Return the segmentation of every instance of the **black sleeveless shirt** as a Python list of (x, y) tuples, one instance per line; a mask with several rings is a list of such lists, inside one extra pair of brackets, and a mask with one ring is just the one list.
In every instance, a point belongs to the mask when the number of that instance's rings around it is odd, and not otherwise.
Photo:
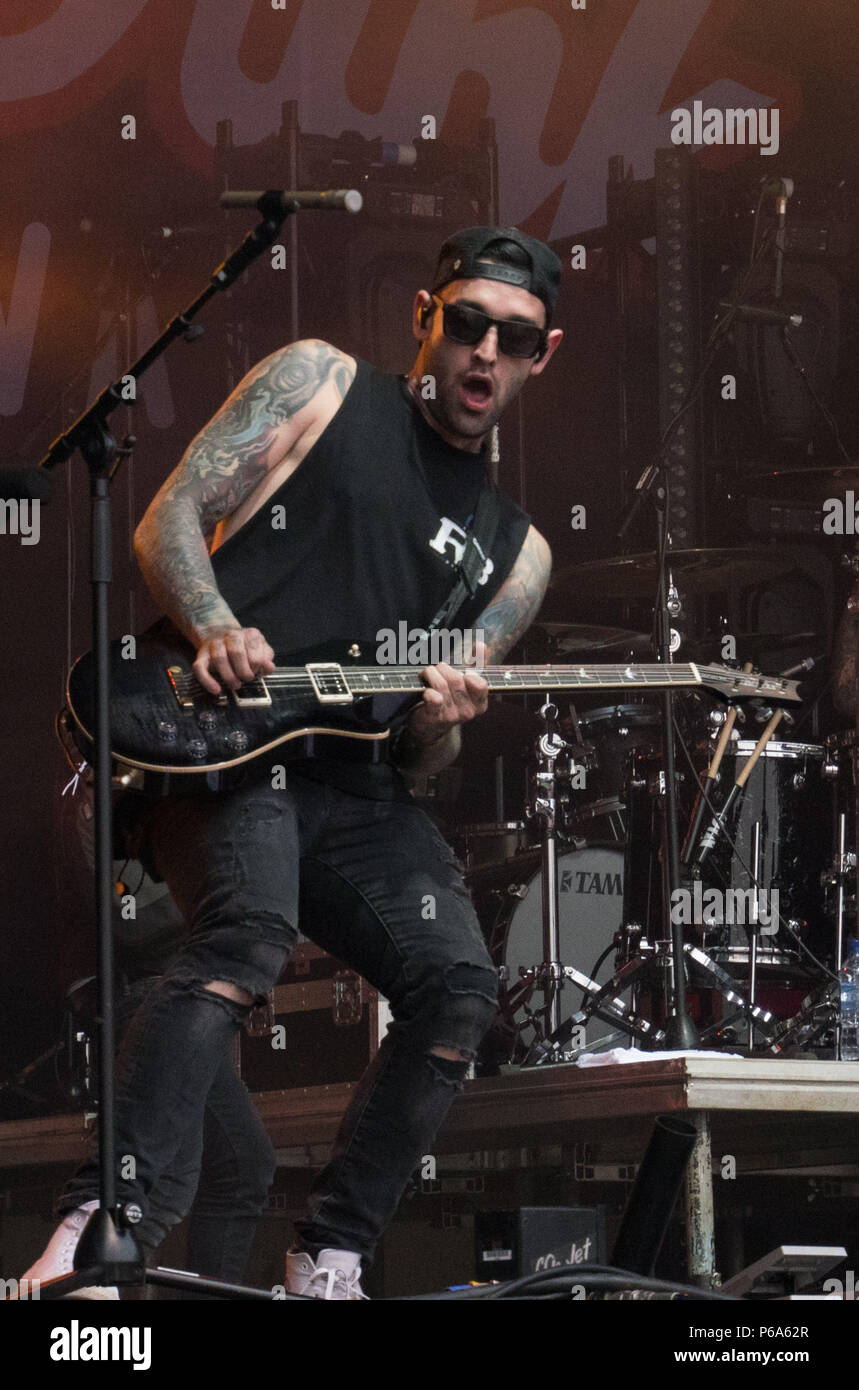
[[(383, 373), (358, 358), (356, 375), (339, 409), (295, 471), (249, 520), (213, 553), (212, 562), (219, 589), (242, 625), (259, 627), (282, 663), (290, 654), (328, 642), (359, 643), (372, 665), (382, 629), (398, 632), (400, 623), (426, 629), (451, 590), (468, 526), (485, 482), (485, 452), (474, 454), (451, 446), (424, 420), (403, 378)], [(472, 627), (513, 566), (529, 527), (529, 518), (512, 500), (503, 497), (497, 535), (475, 596), (467, 600), (449, 626)], [(370, 797), (400, 795), (402, 785), (387, 765), (370, 769), (315, 759), (291, 767)]]

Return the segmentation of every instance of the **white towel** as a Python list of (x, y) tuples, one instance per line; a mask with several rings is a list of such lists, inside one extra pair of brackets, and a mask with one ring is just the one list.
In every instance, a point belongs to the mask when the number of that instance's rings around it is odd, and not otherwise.
[(657, 1060), (661, 1061), (684, 1057), (722, 1060), (728, 1058), (744, 1060), (743, 1055), (709, 1050), (688, 1050), (647, 1052), (639, 1049), (618, 1047), (601, 1053), (586, 1054), (577, 1058), (576, 1065), (581, 1067), (592, 1066), (637, 1063)]

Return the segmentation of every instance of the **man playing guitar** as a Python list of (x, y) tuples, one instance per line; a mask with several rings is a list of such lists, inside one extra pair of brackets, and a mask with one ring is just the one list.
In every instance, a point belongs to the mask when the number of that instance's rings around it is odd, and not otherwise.
[[(404, 776), (436, 771), (458, 756), (461, 725), (486, 711), (488, 686), (479, 673), (440, 663), (422, 670), (423, 694), (396, 740), (391, 761), (366, 764), (344, 755), (291, 762), (279, 781), (256, 763), (230, 791), (183, 790), (148, 802), (136, 830), (141, 859), (168, 883), (190, 929), (186, 944), (135, 1016), (117, 1066), (117, 1154), (134, 1156), (134, 1179), (118, 1177), (119, 1201), (143, 1206), (190, 1128), (201, 1124), (206, 1094), (250, 1008), (275, 985), (299, 930), (361, 973), (390, 1003), (395, 1022), (351, 1099), (329, 1164), (316, 1180), (286, 1265), (289, 1291), (330, 1298), (361, 1298), (360, 1272), (433, 1139), (495, 1013), (496, 976), (457, 865), (442, 837), (410, 796)], [(298, 341), (258, 363), (200, 433), (151, 503), (135, 535), (142, 573), (164, 612), (195, 648), (194, 675), (213, 697), (273, 671), (277, 653), (354, 635), (365, 641), (403, 621), (426, 627), (456, 578), (465, 538), (485, 486), (486, 436), (529, 377), (541, 374), (563, 338), (549, 323), (560, 280), (560, 263), (547, 246), (512, 229), (469, 228), (444, 243), (432, 289), (418, 291), (412, 311), (418, 355), (407, 379), (389, 376), (319, 340)], [(549, 547), (518, 506), (500, 497), (497, 525), (475, 593), (460, 606), (456, 622), (483, 631), (482, 662), (496, 664), (524, 633), (540, 607), (550, 571)], [(69, 1181), (58, 1205), (65, 1222), (28, 1276), (48, 1280), (69, 1271), (82, 1210), (98, 1196), (94, 1158)], [(314, 904), (312, 922), (298, 921), (298, 859), (305, 888)]]

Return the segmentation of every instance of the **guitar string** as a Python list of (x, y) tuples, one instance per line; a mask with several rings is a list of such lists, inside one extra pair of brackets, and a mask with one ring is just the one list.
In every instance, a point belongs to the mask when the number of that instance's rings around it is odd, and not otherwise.
[[(589, 681), (606, 682), (620, 679), (623, 684), (642, 682), (654, 684), (705, 684), (709, 676), (696, 676), (688, 666), (665, 667), (660, 665), (656, 670), (640, 667), (599, 665), (594, 667), (580, 667), (546, 669), (539, 667), (483, 667), (477, 672), (485, 677), (509, 683), (527, 679), (538, 686), (546, 682), (565, 682), (574, 677)], [(345, 668), (341, 678), (353, 682), (373, 680), (415, 680), (421, 668), (392, 666), (387, 668)], [(311, 676), (305, 667), (278, 669), (255, 679), (268, 685), (291, 683), (312, 683)], [(336, 673), (316, 672), (316, 678), (320, 683), (341, 679)], [(187, 673), (174, 677), (177, 683), (196, 679)], [(720, 674), (720, 684), (733, 684), (733, 680)], [(756, 684), (753, 689), (762, 691), (766, 688)], [(466, 671), (473, 668), (458, 668)]]

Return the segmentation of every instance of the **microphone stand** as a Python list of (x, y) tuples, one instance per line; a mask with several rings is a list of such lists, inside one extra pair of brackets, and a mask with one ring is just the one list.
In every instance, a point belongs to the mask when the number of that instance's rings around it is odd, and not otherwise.
[(145, 1279), (143, 1257), (132, 1230), (143, 1218), (143, 1210), (135, 1203), (118, 1206), (116, 1188), (114, 1061), (114, 959), (111, 917), (113, 892), (108, 594), (112, 580), (112, 532), (109, 488), (121, 460), (131, 452), (132, 438), (119, 448), (108, 426), (109, 415), (126, 400), (129, 378), (138, 379), (177, 337), (192, 341), (201, 330), (191, 327), (193, 318), (218, 291), (226, 290), (275, 239), (285, 218), (300, 205), (268, 194), (262, 208), (263, 220), (211, 275), (208, 285), (183, 312), (174, 317), (146, 351), (80, 415), (76, 422), (53, 442), (37, 467), (49, 472), (79, 451), (90, 474), (91, 528), (92, 645), (95, 671), (94, 736), (93, 744), (96, 919), (98, 946), (98, 976), (99, 1208), (93, 1212), (76, 1248), (73, 1274), (57, 1280), (41, 1292), (42, 1300), (60, 1298), (84, 1286), (140, 1283)]

